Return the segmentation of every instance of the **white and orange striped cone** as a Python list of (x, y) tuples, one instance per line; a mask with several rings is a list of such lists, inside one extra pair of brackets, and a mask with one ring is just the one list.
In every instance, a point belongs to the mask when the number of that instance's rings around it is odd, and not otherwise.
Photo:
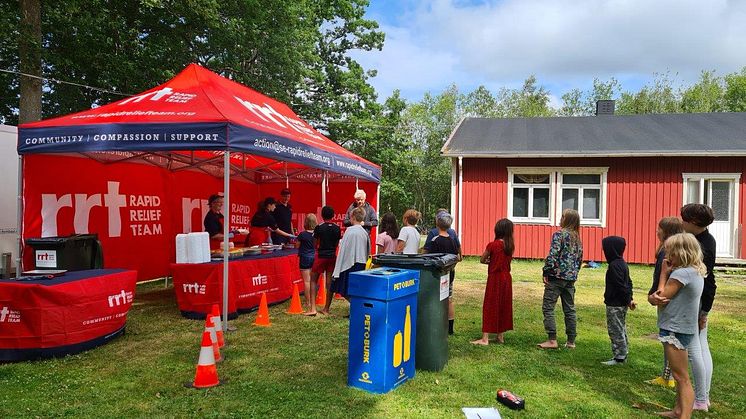
[(221, 362), (223, 359), (222, 355), (220, 354), (219, 345), (214, 323), (211, 316), (206, 316), (205, 331), (209, 332), (212, 343), (213, 350), (215, 362)]
[(212, 318), (214, 323), (219, 347), (222, 348), (225, 346), (224, 334), (223, 333), (221, 317), (219, 307), (217, 304), (213, 304), (211, 313), (209, 314)]
[(201, 347), (197, 366), (195, 376), (193, 383), (186, 383), (186, 386), (199, 389), (213, 387), (222, 384), (218, 377), (215, 361), (212, 342), (209, 331), (204, 331), (203, 333)]

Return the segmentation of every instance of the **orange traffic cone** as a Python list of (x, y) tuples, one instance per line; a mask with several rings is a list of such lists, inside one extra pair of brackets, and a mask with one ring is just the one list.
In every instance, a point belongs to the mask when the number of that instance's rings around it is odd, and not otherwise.
[(209, 316), (213, 318), (213, 320), (218, 341), (218, 346), (222, 349), (225, 345), (224, 334), (223, 334), (221, 318), (219, 306), (217, 304), (213, 304), (211, 312)]
[(337, 293), (334, 294), (334, 299), (339, 300), (345, 299), (344, 298), (341, 294)]
[(295, 283), (293, 289), (293, 293), (291, 301), (287, 314), (302, 314), (303, 312), (298, 287)]
[(211, 316), (206, 316), (205, 331), (209, 332), (212, 342), (212, 346), (214, 354), (214, 358), (215, 362), (222, 362), (223, 358), (220, 353), (218, 340), (216, 331), (214, 323)]
[(315, 303), (317, 305), (325, 306), (326, 302), (326, 297), (325, 280), (323, 276), (319, 278), (318, 284), (318, 288), (317, 297)]
[(267, 298), (265, 293), (263, 293), (262, 296), (257, 316), (254, 325), (259, 326), (270, 326), (271, 324), (269, 316)]
[(205, 330), (203, 334), (199, 358), (193, 383), (187, 383), (186, 386), (194, 388), (207, 388), (216, 386), (222, 384), (218, 377), (212, 345), (212, 341), (209, 332)]

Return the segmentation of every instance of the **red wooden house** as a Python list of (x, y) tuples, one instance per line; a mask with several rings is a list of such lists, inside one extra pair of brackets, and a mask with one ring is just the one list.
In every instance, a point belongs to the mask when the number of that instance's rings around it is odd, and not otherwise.
[(630, 262), (647, 263), (653, 261), (657, 242), (655, 233), (658, 220), (665, 216), (678, 216), (681, 205), (692, 202), (705, 203), (713, 208), (716, 220), (709, 229), (717, 241), (718, 257), (744, 259), (743, 236), (745, 183), (742, 174), (746, 168), (746, 113), (673, 114), (651, 115), (613, 115), (613, 101), (610, 113), (587, 117), (517, 118), (466, 118), (460, 122), (442, 149), (442, 154), (452, 159), (452, 211), (465, 255), (481, 254), (486, 244), (493, 239), (493, 226), (498, 219), (506, 217), (515, 222), (516, 258), (545, 258), (551, 235), (558, 228), (562, 209), (572, 207), (581, 214), (581, 235), (585, 250), (583, 259), (602, 261), (601, 238), (610, 235), (624, 236), (627, 241), (626, 259)]

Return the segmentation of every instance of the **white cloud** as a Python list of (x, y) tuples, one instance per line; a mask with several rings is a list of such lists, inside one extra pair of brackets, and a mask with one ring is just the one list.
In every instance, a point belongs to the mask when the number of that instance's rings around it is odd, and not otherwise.
[(586, 87), (595, 76), (605, 80), (612, 76), (622, 80), (648, 80), (657, 72), (673, 72), (681, 82), (692, 82), (702, 70), (714, 69), (721, 75), (738, 70), (746, 64), (743, 47), (746, 43), (746, 2), (736, 1), (657, 0), (510, 0), (481, 2), (475, 5), (443, 0), (428, 2), (422, 0), (403, 16), (396, 17), (394, 25), (381, 25), (387, 36), (382, 53), (364, 53), (357, 57), (366, 67), (379, 69), (379, 76), (372, 81), (384, 98), (395, 88), (401, 88), (406, 97), (416, 98), (425, 90), (437, 92), (454, 82), (464, 89), (483, 84), (491, 88), (504, 86), (515, 87), (530, 74), (535, 74), (541, 83), (549, 86), (553, 94), (560, 95), (569, 86)]

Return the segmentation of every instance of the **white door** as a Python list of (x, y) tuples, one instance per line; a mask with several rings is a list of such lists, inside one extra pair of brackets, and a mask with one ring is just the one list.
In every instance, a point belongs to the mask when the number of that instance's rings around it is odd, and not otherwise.
[(717, 257), (734, 257), (735, 230), (737, 223), (736, 188), (738, 184), (738, 179), (733, 177), (725, 178), (721, 175), (690, 175), (686, 178), (685, 203), (702, 203), (711, 207), (714, 214), (714, 221), (709, 227), (710, 232), (716, 240), (717, 246)]

